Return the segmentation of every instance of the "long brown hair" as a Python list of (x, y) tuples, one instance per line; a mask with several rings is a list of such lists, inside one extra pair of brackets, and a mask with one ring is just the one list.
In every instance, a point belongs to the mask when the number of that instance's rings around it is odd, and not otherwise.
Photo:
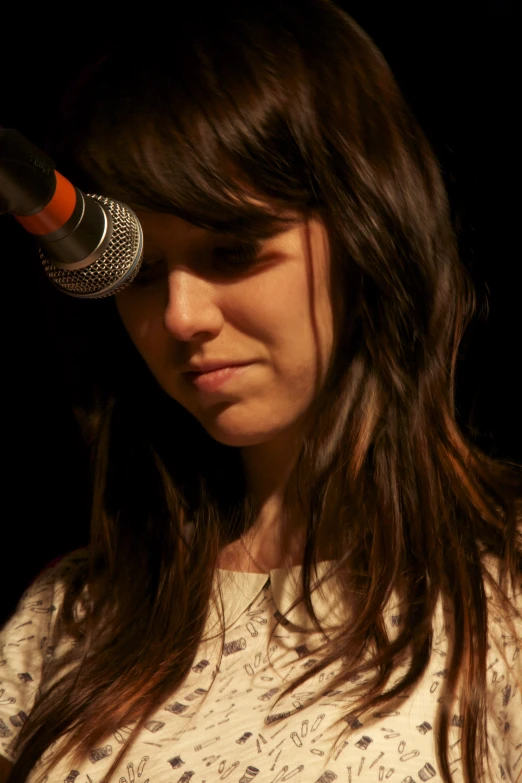
[[(340, 658), (347, 662), (331, 688), (365, 673), (366, 688), (352, 712), (359, 717), (393, 702), (421, 679), (431, 655), (434, 611), (440, 598), (451, 612), (451, 648), (437, 726), (437, 751), (443, 779), (449, 783), (448, 740), (452, 698), (461, 689), (463, 775), (467, 783), (477, 781), (486, 747), (486, 658), (488, 631), (485, 585), (489, 582), (501, 601), (522, 571), (522, 547), (517, 525), (522, 493), (519, 468), (483, 454), (457, 425), (454, 400), (455, 370), (462, 337), (476, 307), (473, 286), (458, 257), (445, 189), (434, 154), (408, 108), (380, 51), (349, 16), (327, 0), (246, 3), (236, 0), (214, 8), (192, 3), (165, 35), (141, 22), (138, 50), (132, 40), (118, 46), (86, 71), (66, 100), (54, 153), (63, 170), (79, 185), (145, 208), (175, 214), (199, 226), (259, 237), (281, 226), (276, 216), (287, 210), (320, 215), (328, 227), (336, 283), (343, 299), (336, 326), (339, 341), (325, 380), (318, 393), (294, 476), (308, 524), (302, 575), (303, 600), (314, 618), (310, 593), (329, 506), (336, 521), (336, 577), (348, 603), (357, 605), (353, 623), (332, 637), (321, 658), (292, 688)], [(136, 721), (136, 729), (185, 680), (202, 636), (219, 549), (255, 522), (256, 510), (247, 492), (238, 450), (213, 441), (197, 421), (159, 388), (130, 344), (109, 300), (92, 308), (110, 324), (95, 350), (107, 349), (92, 404), (83, 419), (94, 435), (94, 496), (89, 560), (71, 578), (55, 634), (71, 634), (78, 642), (71, 655), (72, 668), (42, 694), (20, 737), (22, 752), (10, 779), (20, 782), (54, 739), (71, 733), (63, 752), (75, 750), (79, 757), (123, 723)], [(403, 621), (395, 640), (387, 635), (382, 615), (393, 591), (401, 598)], [(499, 557), (506, 580), (498, 586), (483, 563), (486, 555)], [(410, 658), (407, 671), (395, 685), (386, 686), (406, 652)], [(82, 615), (73, 611), (88, 587)]]

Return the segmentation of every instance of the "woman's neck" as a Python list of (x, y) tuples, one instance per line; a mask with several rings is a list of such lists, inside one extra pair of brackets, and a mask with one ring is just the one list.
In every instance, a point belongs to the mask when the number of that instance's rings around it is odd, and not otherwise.
[[(257, 509), (257, 517), (255, 522), (240, 540), (236, 540), (222, 549), (218, 561), (218, 567), (223, 569), (256, 573), (267, 573), (272, 569), (303, 564), (303, 560), (308, 520), (299, 502), (294, 470), (302, 443), (304, 426), (303, 422), (294, 422), (292, 428), (263, 443), (240, 448), (247, 486)], [(318, 544), (318, 559), (328, 559), (331, 553), (324, 550), (323, 544)], [(327, 510), (328, 526), (335, 521), (335, 511)], [(285, 492), (287, 496), (287, 519), (283, 521)], [(333, 499), (333, 492), (328, 500), (328, 509)], [(329, 538), (325, 524), (322, 531)]]
[(305, 527), (303, 523), (299, 525), (293, 520), (286, 526), (282, 524), (282, 506), (271, 503), (264, 506), (260, 515), (253, 526), (239, 539), (226, 546), (221, 550), (217, 566), (222, 569), (258, 573), (267, 573), (272, 569), (302, 564), (303, 558), (305, 535)]
[[(258, 512), (255, 522), (242, 538), (228, 545), (222, 550), (218, 566), (227, 570), (246, 571), (261, 573), (290, 564), (295, 565), (301, 563), (304, 546), (303, 523), (293, 511), (288, 525), (283, 524), (283, 504), (285, 492), (295, 466), (302, 440), (302, 423), (294, 422), (291, 428), (262, 443), (241, 447), (241, 453), (247, 488)], [(289, 492), (289, 502), (293, 507), (294, 501)]]

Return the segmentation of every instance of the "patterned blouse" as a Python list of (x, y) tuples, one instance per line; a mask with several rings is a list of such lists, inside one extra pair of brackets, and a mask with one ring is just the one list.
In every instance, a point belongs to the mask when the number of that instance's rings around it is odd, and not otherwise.
[[(349, 714), (354, 690), (363, 680), (354, 678), (339, 689), (327, 686), (344, 662), (338, 661), (275, 704), (278, 694), (297, 676), (313, 665), (321, 639), (302, 604), (288, 611), (299, 592), (300, 567), (273, 570), (268, 575), (217, 570), (213, 584), (221, 589), (226, 626), (222, 658), (219, 619), (214, 606), (209, 611), (206, 632), (185, 683), (151, 716), (110, 777), (114, 783), (277, 783), (378, 783), (414, 783), (441, 780), (435, 752), (436, 716), (446, 674), (447, 626), (442, 608), (437, 611), (431, 661), (421, 681), (405, 695), (397, 709), (378, 711), (360, 721)], [(46, 664), (70, 648), (73, 641), (65, 639), (54, 649), (48, 642), (62, 599), (64, 574), (86, 555), (75, 552), (42, 573), (23, 596), (16, 611), (0, 634), (0, 755), (15, 760), (14, 740), (31, 710), (38, 690), (46, 686)], [(488, 655), (488, 741), (491, 763), (483, 782), (522, 781), (522, 624), (518, 618), (502, 616), (490, 605), (490, 647)], [(75, 766), (65, 757), (45, 775), (43, 764), (54, 756), (58, 743), (48, 749), (30, 774), (27, 783), (98, 783), (126, 743), (134, 725), (121, 725)], [(349, 621), (334, 590), (326, 583), (312, 594), (313, 606), (327, 633), (339, 623)], [(463, 780), (459, 753), (461, 720), (457, 699), (452, 711), (449, 760), (455, 781)], [(390, 636), (399, 630), (402, 616), (391, 604), (386, 619)], [(520, 584), (513, 604), (522, 610)], [(319, 575), (326, 573), (329, 563), (319, 563)], [(269, 640), (270, 633), (282, 615), (286, 615)], [(311, 700), (317, 692), (322, 694), (317, 702)]]

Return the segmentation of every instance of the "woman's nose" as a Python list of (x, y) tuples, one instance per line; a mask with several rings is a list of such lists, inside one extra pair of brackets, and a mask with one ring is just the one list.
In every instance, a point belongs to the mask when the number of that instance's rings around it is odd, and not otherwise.
[(199, 276), (189, 269), (179, 267), (170, 271), (168, 277), (168, 295), (164, 315), (164, 327), (176, 340), (185, 341), (199, 339), (203, 336), (215, 336), (220, 332), (223, 324), (223, 316), (216, 300), (216, 294), (215, 287), (207, 280)]

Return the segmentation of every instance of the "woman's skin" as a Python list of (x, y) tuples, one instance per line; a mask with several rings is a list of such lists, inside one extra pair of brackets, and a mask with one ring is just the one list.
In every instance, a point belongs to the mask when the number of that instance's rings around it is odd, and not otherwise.
[[(285, 541), (281, 535), (281, 501), (284, 488), (296, 459), (306, 415), (325, 376), (334, 346), (334, 324), (330, 274), (330, 249), (325, 225), (317, 218), (308, 218), (263, 242), (256, 256), (246, 267), (226, 253), (239, 241), (209, 232), (172, 215), (136, 210), (144, 232), (145, 259), (137, 280), (116, 296), (118, 312), (133, 342), (162, 388), (197, 418), (211, 436), (219, 442), (240, 448), (249, 488), (260, 504), (260, 514), (246, 541), (252, 555), (266, 571), (281, 566), (283, 549), (292, 562), (301, 563), (303, 523), (296, 513)], [(251, 363), (212, 392), (198, 388), (184, 374), (193, 366), (215, 361)], [(238, 541), (223, 550), (219, 566), (233, 570), (258, 571)]]

